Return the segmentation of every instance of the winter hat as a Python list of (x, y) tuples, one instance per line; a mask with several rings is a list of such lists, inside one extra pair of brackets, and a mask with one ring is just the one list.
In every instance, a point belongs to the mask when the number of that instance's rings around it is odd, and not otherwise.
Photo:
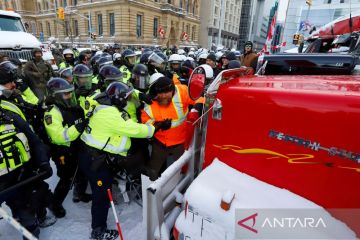
[(234, 60), (236, 60), (236, 56), (234, 52), (228, 52), (225, 56), (225, 58), (229, 60), (229, 61)]
[(214, 62), (216, 62), (216, 58), (215, 54), (209, 54), (207, 57), (207, 59), (212, 60)]

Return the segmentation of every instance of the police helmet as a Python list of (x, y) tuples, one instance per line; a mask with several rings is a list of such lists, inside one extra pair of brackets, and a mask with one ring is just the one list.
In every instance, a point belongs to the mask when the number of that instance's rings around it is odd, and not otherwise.
[(178, 54), (174, 54), (170, 55), (168, 62), (171, 64), (180, 64), (182, 62), (183, 58)]
[(132, 72), (132, 79), (131, 79), (133, 86), (137, 89), (142, 91), (146, 91), (149, 85), (149, 75), (147, 66), (143, 64), (136, 64), (133, 69)]
[(133, 89), (124, 83), (120, 82), (112, 82), (106, 89), (105, 93), (109, 98), (111, 100), (111, 104), (117, 107), (122, 110), (127, 104), (127, 100), (133, 91)]
[(32, 56), (35, 57), (35, 53), (40, 52), (42, 55), (42, 50), (39, 48), (33, 48), (31, 52)]
[(48, 81), (47, 86), (48, 91), (49, 93), (49, 97), (53, 98), (53, 99), (57, 105), (68, 108), (74, 107), (77, 105), (77, 101), (76, 97), (74, 93), (74, 85), (73, 85), (64, 79), (63, 78), (55, 77), (57, 78), (52, 78)]
[(62, 78), (67, 80), (68, 82), (72, 83), (73, 77), (73, 71), (71, 67), (66, 67), (68, 68), (63, 68), (59, 70), (59, 76)]
[(79, 87), (83, 87), (88, 90), (90, 90), (92, 86), (92, 79), (93, 73), (92, 71), (87, 65), (83, 64), (79, 64), (74, 67), (73, 72), (74, 80), (75, 84)]
[(98, 69), (102, 69), (100, 68), (106, 65), (112, 65), (113, 63), (111, 55), (107, 55), (103, 57), (100, 57), (96, 62)]
[(68, 55), (72, 55), (73, 57), (74, 54), (72, 50), (67, 48), (67, 49), (64, 50), (63, 53), (64, 56)]
[(5, 61), (0, 63), (0, 84), (3, 85), (7, 83), (16, 81), (18, 78), (18, 69), (12, 62), (8, 61)]
[(106, 86), (113, 82), (121, 82), (123, 78), (123, 75), (119, 69), (112, 65), (104, 65), (99, 71), (98, 79)]
[(130, 49), (127, 49), (122, 52), (122, 57), (125, 63), (128, 67), (134, 66), (136, 59), (136, 55), (134, 51)]

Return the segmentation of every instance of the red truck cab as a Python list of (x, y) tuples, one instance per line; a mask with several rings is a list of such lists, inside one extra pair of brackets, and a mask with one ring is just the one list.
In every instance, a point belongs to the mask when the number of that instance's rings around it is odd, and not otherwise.
[[(313, 238), (324, 237), (338, 239), (343, 238), (352, 239), (360, 236), (360, 193), (359, 189), (360, 179), (360, 147), (358, 143), (360, 115), (360, 76), (341, 75), (333, 76), (299, 75), (294, 76), (288, 75), (274, 76), (246, 75), (243, 69), (235, 69), (223, 72), (221, 77), (213, 82), (206, 91), (206, 106), (202, 121), (202, 131), (198, 140), (200, 157), (194, 153), (184, 153), (195, 157), (195, 161), (200, 161), (201, 171), (186, 189), (181, 211), (176, 220), (173, 232), (175, 239), (215, 239), (262, 238), (257, 234), (262, 225), (256, 219), (258, 213), (239, 220), (238, 215), (239, 209), (278, 209), (294, 208), (303, 210), (320, 209), (332, 224), (319, 235), (309, 235)], [(189, 93), (195, 98), (202, 90), (203, 84), (189, 80)], [(250, 235), (237, 235), (240, 227)], [(179, 169), (184, 159), (180, 158), (174, 170)], [(286, 237), (298, 237), (301, 235), (291, 235)], [(163, 182), (168, 181), (160, 179), (159, 183)], [(151, 191), (156, 192), (155, 186)]]

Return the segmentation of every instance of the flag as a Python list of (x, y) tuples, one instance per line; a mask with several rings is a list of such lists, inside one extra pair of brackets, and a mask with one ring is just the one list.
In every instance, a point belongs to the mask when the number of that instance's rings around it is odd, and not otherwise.
[(161, 38), (164, 38), (165, 36), (165, 31), (162, 26), (160, 26), (158, 31), (160, 35)]
[(181, 40), (186, 41), (190, 40), (189, 39), (189, 37), (187, 33), (185, 32), (184, 31), (181, 35)]
[(303, 20), (305, 21), (301, 21), (299, 27), (299, 31), (307, 31), (311, 30), (312, 26), (308, 20)]

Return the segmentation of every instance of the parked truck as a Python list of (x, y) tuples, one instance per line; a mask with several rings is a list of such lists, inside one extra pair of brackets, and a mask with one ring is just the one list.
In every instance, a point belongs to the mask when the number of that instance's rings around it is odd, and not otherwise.
[(11, 58), (15, 58), (19, 59), (23, 62), (31, 60), (32, 58), (31, 50), (34, 48), (42, 48), (43, 52), (43, 59), (51, 64), (54, 70), (57, 70), (57, 67), (51, 52), (50, 48), (44, 48), (41, 43), (36, 37), (29, 33), (27, 33), (25, 28), (21, 20), (21, 16), (13, 11), (8, 11), (0, 10), (0, 53), (8, 56)]
[[(324, 67), (323, 75), (306, 75), (306, 64), (312, 68), (316, 60), (296, 59), (289, 64), (295, 68), (296, 63), (302, 67), (303, 75), (288, 73), (284, 75), (246, 75), (247, 70), (237, 69), (223, 71), (210, 86), (205, 86), (204, 78), (193, 75), (189, 82), (189, 95), (194, 99), (200, 97), (205, 90), (206, 104), (191, 147), (154, 182), (147, 182), (143, 175), (143, 189), (144, 221), (147, 228), (147, 239), (168, 239), (172, 236), (176, 239), (242, 239), (283, 238), (353, 239), (360, 237), (360, 147), (358, 143), (360, 114), (360, 76), (349, 74), (355, 69), (356, 57), (349, 55), (333, 66), (340, 68), (347, 68), (342, 75), (326, 75), (327, 64), (317, 66)], [(290, 209), (292, 218), (301, 221), (305, 216), (318, 216), (316, 229), (286, 229), (286, 231), (275, 231), (270, 226), (267, 230), (265, 216), (280, 215)], [(319, 215), (324, 224), (319, 225)], [(328, 56), (323, 62), (330, 61)], [(289, 57), (284, 62), (289, 62)]]

